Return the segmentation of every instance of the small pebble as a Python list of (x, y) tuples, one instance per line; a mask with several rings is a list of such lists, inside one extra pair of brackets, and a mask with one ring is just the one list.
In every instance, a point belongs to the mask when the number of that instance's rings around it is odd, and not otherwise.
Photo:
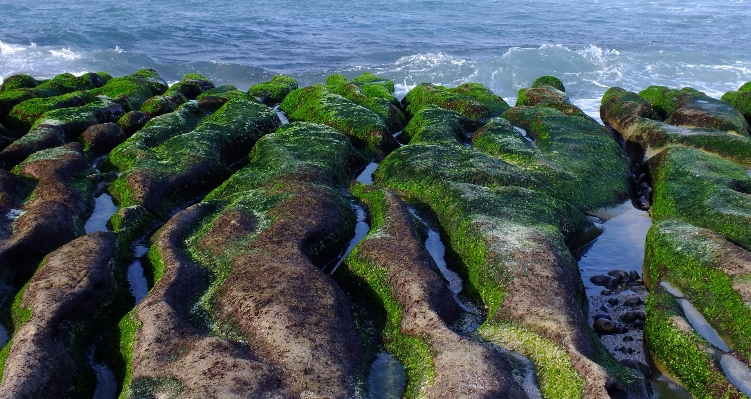
[(614, 297), (612, 297), (608, 299), (608, 302), (609, 304), (614, 306), (618, 304), (618, 299)]
[(612, 310), (609, 304), (603, 304), (602, 306), (601, 304), (600, 310), (604, 311), (604, 312), (608, 313)]
[(595, 321), (596, 320), (599, 319), (603, 319), (612, 320), (611, 316), (604, 314), (598, 314), (594, 316)]
[(597, 276), (590, 277), (590, 281), (595, 285), (600, 286), (608, 286), (612, 280), (613, 279), (609, 276), (605, 275), (595, 275)]
[(633, 270), (631, 270), (629, 274), (630, 279), (633, 281), (637, 281), (641, 279), (641, 278), (637, 271)]
[(644, 321), (640, 320), (636, 320), (633, 324), (634, 327), (639, 329), (643, 329), (644, 325)]
[(604, 289), (601, 291), (601, 295), (609, 295), (613, 292), (609, 289)]
[(593, 325), (594, 330), (598, 333), (603, 334), (611, 334), (617, 331), (616, 325), (612, 321), (604, 319), (596, 319)]
[(631, 342), (633, 341), (633, 337), (629, 336), (624, 336), (623, 339), (624, 342)]
[(636, 306), (641, 304), (642, 302), (640, 297), (628, 297), (623, 303), (624, 306)]

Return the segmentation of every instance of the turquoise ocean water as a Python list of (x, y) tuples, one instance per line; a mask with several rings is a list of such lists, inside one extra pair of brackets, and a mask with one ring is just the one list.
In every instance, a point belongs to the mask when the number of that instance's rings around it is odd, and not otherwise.
[(490, 1), (389, 0), (374, 2), (361, 0), (299, 1), (213, 1), (137, 0), (121, 4), (78, 0), (25, 2), (1, 0), (0, 5), (0, 78), (21, 72), (44, 78), (63, 72), (106, 71), (116, 76), (153, 66), (167, 81), (176, 81), (186, 72), (200, 72), (219, 84), (233, 84), (243, 90), (278, 73), (289, 74), (305, 85), (325, 80), (327, 75), (338, 72), (353, 76), (367, 69), (393, 79), (402, 93), (422, 81), (454, 86), (467, 81), (481, 81), (512, 104), (519, 88), (528, 86), (535, 77), (551, 74), (561, 77), (573, 102), (596, 116), (602, 92), (612, 85), (638, 91), (653, 83), (676, 87), (691, 86), (717, 97), (751, 79), (751, 4), (745, 1), (699, 1), (589, 0), (573, 2), (526, 0), (511, 2)]

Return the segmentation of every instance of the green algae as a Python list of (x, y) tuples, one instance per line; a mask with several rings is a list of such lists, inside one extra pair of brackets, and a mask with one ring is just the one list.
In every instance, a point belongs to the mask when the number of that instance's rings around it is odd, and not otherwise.
[(148, 69), (142, 69), (133, 74), (109, 80), (106, 85), (90, 91), (90, 94), (97, 96), (103, 96), (120, 101), (127, 111), (138, 111), (142, 105), (152, 96), (162, 94), (166, 91), (167, 87), (164, 82), (154, 70)]
[[(160, 215), (170, 213), (175, 205), (179, 205), (187, 199), (211, 186), (216, 178), (229, 175), (229, 164), (251, 148), (257, 139), (279, 127), (279, 120), (270, 108), (249, 99), (236, 99), (229, 101), (213, 114), (201, 120), (192, 131), (170, 137), (157, 145), (147, 148), (136, 148), (136, 157), (121, 152), (125, 163), (129, 165), (128, 169), (122, 169), (123, 164), (110, 156), (112, 162), (124, 172), (110, 187), (110, 191), (123, 207), (139, 204)], [(163, 194), (158, 190), (141, 193), (142, 197), (134, 196), (133, 189), (141, 189), (133, 185), (129, 177), (136, 173), (143, 173), (149, 181), (147, 191), (160, 186)]]
[[(367, 95), (362, 91), (361, 87), (354, 83), (349, 82), (336, 85), (328, 85), (327, 88), (330, 92), (342, 96), (351, 101), (370, 110), (379, 115), (383, 119), (387, 126), (388, 131), (393, 134), (403, 129), (406, 124), (406, 118), (399, 107), (388, 99), (379, 96), (371, 97)], [(370, 84), (363, 87), (379, 87), (384, 90), (388, 90), (382, 85)]]
[(751, 123), (751, 88), (747, 91), (731, 91), (724, 94), (721, 98), (722, 101), (726, 102), (731, 105), (742, 113), (745, 118), (747, 122)]
[(547, 86), (557, 90), (561, 92), (565, 92), (565, 88), (561, 80), (554, 76), (548, 76), (542, 76), (534, 80), (531, 87), (534, 88), (543, 87)]
[[(381, 335), (387, 350), (401, 361), (404, 366), (408, 377), (408, 382), (403, 398), (417, 398), (424, 397), (425, 389), (434, 383), (435, 375), (432, 350), (428, 341), (423, 337), (409, 335), (401, 332), (401, 325), (405, 310), (395, 297), (391, 287), (389, 272), (382, 266), (370, 260), (367, 256), (360, 253), (360, 246), (358, 243), (344, 262), (352, 274), (365, 281), (378, 299), (378, 303), (385, 309), (387, 315)], [(362, 185), (356, 185), (353, 193), (368, 206), (371, 226), (369, 233), (361, 242), (365, 242), (382, 234), (386, 218), (385, 209), (385, 196), (382, 190), (367, 191)]]
[(286, 96), (280, 107), (291, 120), (321, 123), (335, 128), (349, 136), (355, 146), (359, 148), (366, 148), (381, 158), (399, 146), (389, 131), (386, 123), (380, 115), (339, 95), (331, 93), (324, 85), (315, 85), (293, 91), (293, 92)]
[(191, 103), (184, 103), (176, 111), (153, 118), (140, 130), (110, 152), (108, 160), (111, 164), (123, 171), (131, 168), (136, 159), (143, 156), (152, 148), (158, 146), (172, 137), (192, 131), (205, 115), (198, 105)]
[(117, 376), (116, 380), (120, 389), (119, 399), (129, 399), (130, 393), (126, 387), (122, 386), (122, 381), (130, 381), (132, 378), (132, 368), (133, 350), (138, 331), (143, 325), (136, 315), (135, 309), (124, 316), (119, 322), (113, 332), (107, 337), (109, 341), (117, 342), (116, 346), (119, 350), (119, 358), (117, 362), (113, 364), (113, 373)]
[(146, 113), (151, 118), (167, 113), (175, 111), (180, 105), (188, 101), (188, 100), (182, 93), (176, 92), (165, 94), (152, 97), (142, 104), (139, 111)]
[(645, 323), (644, 331), (646, 343), (654, 360), (666, 368), (675, 377), (697, 398), (738, 398), (743, 397), (724, 376), (718, 363), (707, 350), (711, 345), (692, 329), (684, 317), (679, 305), (672, 296), (665, 291), (659, 284), (653, 284), (646, 306), (647, 317)]
[(9, 128), (20, 131), (28, 131), (31, 126), (46, 112), (55, 109), (80, 106), (97, 100), (95, 97), (87, 92), (80, 91), (57, 96), (42, 98), (35, 98), (27, 100), (15, 106), (8, 115), (5, 120)]
[(4, 79), (2, 85), (0, 85), (0, 92), (17, 89), (26, 88), (32, 88), (36, 87), (40, 82), (28, 75), (24, 74), (18, 74), (16, 75), (12, 75)]
[(261, 99), (261, 102), (269, 106), (281, 103), (288, 94), (293, 91), (298, 89), (298, 83), (294, 78), (284, 75), (277, 75), (272, 78), (271, 81), (257, 84), (253, 86), (248, 90), (248, 94)]
[(583, 394), (584, 380), (576, 371), (569, 355), (561, 346), (527, 329), (521, 328), (508, 323), (489, 324), (485, 323), (478, 329), (478, 333), (487, 340), (503, 347), (520, 353), (529, 358), (534, 363), (538, 370), (537, 374), (541, 392), (544, 398), (581, 398)]
[(88, 73), (81, 76), (77, 77), (69, 73), (65, 73), (56, 76), (52, 79), (43, 82), (33, 87), (25, 87), (0, 91), (0, 119), (4, 119), (14, 107), (24, 101), (34, 98), (42, 98), (58, 96), (77, 91), (86, 90), (95, 90), (109, 82), (109, 75), (103, 74)]
[(185, 75), (181, 81), (171, 86), (166, 90), (165, 94), (170, 95), (178, 93), (181, 94), (188, 99), (194, 100), (201, 94), (207, 90), (215, 88), (215, 86), (208, 78), (196, 73), (190, 73)]
[(417, 86), (408, 92), (402, 101), (409, 119), (429, 105), (435, 105), (441, 108), (458, 112), (479, 125), (486, 123), (490, 118), (499, 116), (510, 107), (501, 97), (495, 95), (486, 87), (477, 83), (466, 83), (454, 88), (449, 88), (425, 83)]
[(686, 147), (671, 147), (650, 159), (654, 192), (652, 214), (655, 221), (670, 219), (680, 220), (693, 225), (710, 229), (721, 234), (731, 241), (747, 249), (751, 249), (751, 195), (751, 179), (745, 169), (719, 157)]
[(653, 225), (648, 234), (646, 244), (646, 267), (650, 281), (668, 281), (683, 292), (721, 335), (733, 350), (742, 353), (745, 358), (751, 357), (751, 310), (733, 288), (734, 279), (721, 270), (724, 262), (728, 261), (728, 256), (733, 246), (712, 232), (691, 225), (670, 220), (664, 220)]

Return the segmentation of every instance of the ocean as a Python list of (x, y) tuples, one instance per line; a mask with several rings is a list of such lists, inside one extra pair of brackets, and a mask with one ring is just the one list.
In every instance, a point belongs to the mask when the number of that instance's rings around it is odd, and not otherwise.
[(630, 0), (591, 0), (567, 2), (543, 0), (493, 1), (386, 0), (378, 2), (360, 0), (300, 1), (215, 1), (137, 0), (121, 4), (78, 0), (24, 2), (1, 0), (0, 5), (0, 80), (17, 72), (45, 78), (64, 72), (104, 71), (118, 77), (144, 67), (153, 67), (170, 83), (190, 72), (202, 73), (218, 85), (232, 84), (243, 90), (281, 73), (295, 77), (301, 86), (322, 82), (333, 72), (351, 77), (368, 70), (394, 80), (401, 95), (417, 84), (427, 82), (451, 86), (470, 81), (482, 83), (513, 105), (519, 88), (528, 87), (537, 76), (554, 75), (562, 79), (572, 101), (592, 116), (598, 116), (600, 96), (612, 85), (636, 92), (652, 84), (680, 87), (691, 86), (716, 98), (751, 79), (751, 4), (743, 0), (714, 0), (685, 2)]

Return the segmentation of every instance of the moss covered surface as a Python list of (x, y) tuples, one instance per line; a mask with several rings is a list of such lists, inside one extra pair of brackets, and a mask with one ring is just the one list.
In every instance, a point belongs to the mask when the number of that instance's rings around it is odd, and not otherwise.
[(167, 113), (175, 111), (179, 106), (188, 101), (188, 100), (182, 93), (176, 92), (168, 93), (162, 95), (158, 95), (150, 98), (141, 106), (140, 111), (146, 114), (151, 118)]
[[(325, 87), (332, 93), (340, 95), (353, 102), (368, 109), (377, 114), (383, 119), (386, 124), (388, 131), (393, 134), (403, 129), (406, 124), (406, 118), (402, 112), (398, 103), (394, 103), (393, 91), (389, 91), (393, 84), (389, 85), (390, 81), (383, 80), (366, 83), (356, 84), (357, 78), (353, 81), (335, 84), (329, 84)], [(374, 78), (379, 78), (374, 75), (369, 75)], [(366, 94), (366, 91), (374, 95)], [(364, 92), (362, 88), (366, 88)]]
[(5, 122), (9, 129), (20, 131), (28, 131), (31, 126), (46, 112), (55, 109), (81, 106), (96, 100), (95, 96), (83, 91), (79, 91), (63, 95), (44, 98), (36, 98), (25, 101), (15, 106), (6, 118)]
[(87, 73), (77, 77), (69, 73), (65, 73), (56, 76), (52, 79), (43, 82), (32, 87), (31, 81), (25, 78), (16, 84), (20, 88), (10, 88), (0, 91), (0, 120), (5, 119), (6, 117), (14, 107), (24, 101), (34, 98), (44, 98), (48, 97), (59, 96), (76, 91), (96, 89), (108, 83), (111, 77), (103, 73)]
[(487, 340), (529, 357), (538, 369), (537, 373), (540, 390), (544, 398), (581, 398), (585, 380), (576, 371), (568, 354), (560, 345), (533, 332), (509, 323), (486, 324), (479, 328), (478, 333)]
[(664, 220), (653, 225), (646, 239), (647, 267), (650, 282), (667, 281), (681, 290), (691, 301), (726, 341), (732, 349), (739, 352), (746, 358), (751, 358), (751, 311), (734, 287), (735, 283), (751, 277), (751, 268), (743, 268), (733, 264), (734, 254), (742, 251), (713, 232), (687, 224), (670, 220)]
[(194, 103), (185, 103), (173, 112), (153, 118), (140, 130), (110, 152), (108, 162), (123, 171), (131, 168), (136, 159), (146, 156), (150, 150), (171, 138), (192, 131), (206, 114)]
[(651, 86), (638, 94), (651, 103), (657, 113), (670, 125), (687, 127), (711, 129), (733, 132), (747, 137), (749, 133), (749, 127), (748, 123), (740, 112), (727, 103), (710, 97), (703, 93), (689, 87), (678, 90), (660, 86)]
[(655, 196), (652, 211), (653, 219), (657, 221), (669, 219), (679, 220), (696, 226), (708, 228), (724, 236), (731, 241), (747, 249), (751, 249), (751, 186), (751, 178), (742, 167), (719, 157), (689, 147), (671, 147), (650, 159)]
[[(425, 396), (425, 390), (434, 383), (435, 375), (435, 369), (433, 359), (434, 354), (426, 337), (411, 335), (403, 332), (401, 328), (405, 310), (404, 305), (397, 300), (392, 286), (399, 283), (393, 281), (388, 270), (382, 265), (376, 263), (359, 252), (362, 245), (357, 245), (345, 260), (347, 268), (356, 276), (364, 281), (377, 298), (370, 299), (384, 308), (387, 316), (381, 334), (381, 338), (385, 344), (386, 349), (398, 359), (404, 365), (408, 380), (407, 386), (403, 395), (404, 398), (419, 398)], [(368, 206), (371, 226), (369, 233), (361, 242), (382, 235), (386, 216), (384, 191), (380, 190), (371, 191), (360, 185), (355, 187), (354, 194)]]
[(153, 69), (142, 69), (133, 74), (109, 80), (106, 85), (90, 91), (91, 94), (97, 96), (105, 96), (121, 102), (126, 111), (138, 111), (144, 102), (153, 96), (163, 94), (167, 89), (167, 85)]
[(745, 118), (747, 122), (751, 123), (751, 91), (742, 91), (731, 91), (724, 94), (721, 98), (722, 101), (726, 102), (742, 113)]
[(634, 143), (646, 150), (649, 157), (666, 147), (673, 146), (690, 146), (731, 159), (737, 162), (751, 165), (751, 141), (747, 136), (728, 131), (699, 127), (675, 126), (661, 122), (661, 118), (653, 106), (638, 94), (615, 87), (607, 90), (603, 97), (600, 111), (603, 122), (612, 128), (628, 142)]
[[(110, 191), (122, 206), (141, 205), (151, 212), (161, 215), (168, 215), (175, 205), (181, 204), (214, 185), (216, 180), (230, 175), (230, 164), (248, 152), (255, 142), (262, 136), (275, 130), (280, 123), (275, 113), (266, 106), (246, 98), (230, 100), (214, 113), (200, 121), (192, 131), (176, 135), (172, 125), (167, 132), (155, 131), (158, 136), (172, 136), (160, 143), (145, 148), (143, 140), (146, 136), (141, 134), (148, 126), (141, 131), (138, 138), (128, 141), (113, 151), (110, 157), (111, 162), (120, 168), (123, 173), (110, 187)], [(119, 162), (113, 155), (121, 157), (123, 162)], [(117, 151), (124, 146), (123, 151)]]
[(494, 94), (486, 87), (477, 83), (466, 83), (454, 88), (448, 88), (425, 83), (417, 86), (408, 92), (402, 101), (408, 117), (412, 117), (428, 105), (435, 105), (441, 108), (458, 112), (480, 126), (493, 117), (499, 116), (510, 107), (502, 98)]
[(196, 73), (190, 73), (185, 75), (181, 81), (169, 87), (165, 94), (170, 95), (178, 93), (191, 100), (195, 100), (200, 95), (206, 91), (215, 88), (215, 86), (208, 78)]
[(293, 91), (286, 96), (280, 107), (291, 120), (321, 123), (334, 127), (350, 137), (356, 147), (361, 148), (366, 148), (381, 158), (399, 146), (395, 139), (394, 139), (384, 118), (379, 114), (328, 90), (326, 86), (320, 85), (315, 85)]
[(646, 342), (654, 360), (662, 365), (674, 376), (679, 379), (695, 398), (740, 398), (744, 397), (724, 376), (719, 365), (712, 355), (706, 351), (711, 345), (692, 329), (675, 299), (658, 284), (653, 284), (647, 303), (647, 318), (645, 324), (645, 332)]
[(277, 75), (272, 78), (271, 81), (257, 84), (253, 86), (248, 90), (248, 94), (261, 99), (263, 103), (270, 106), (281, 103), (288, 93), (298, 89), (298, 83), (294, 78), (284, 75)]
[(6, 77), (3, 82), (0, 86), (0, 92), (17, 89), (24, 88), (33, 88), (37, 86), (40, 82), (34, 78), (28, 75), (24, 74), (18, 74)]
[(551, 76), (542, 76), (534, 80), (531, 87), (536, 88), (548, 86), (552, 88), (561, 92), (565, 92), (565, 88), (561, 80), (554, 76)]

